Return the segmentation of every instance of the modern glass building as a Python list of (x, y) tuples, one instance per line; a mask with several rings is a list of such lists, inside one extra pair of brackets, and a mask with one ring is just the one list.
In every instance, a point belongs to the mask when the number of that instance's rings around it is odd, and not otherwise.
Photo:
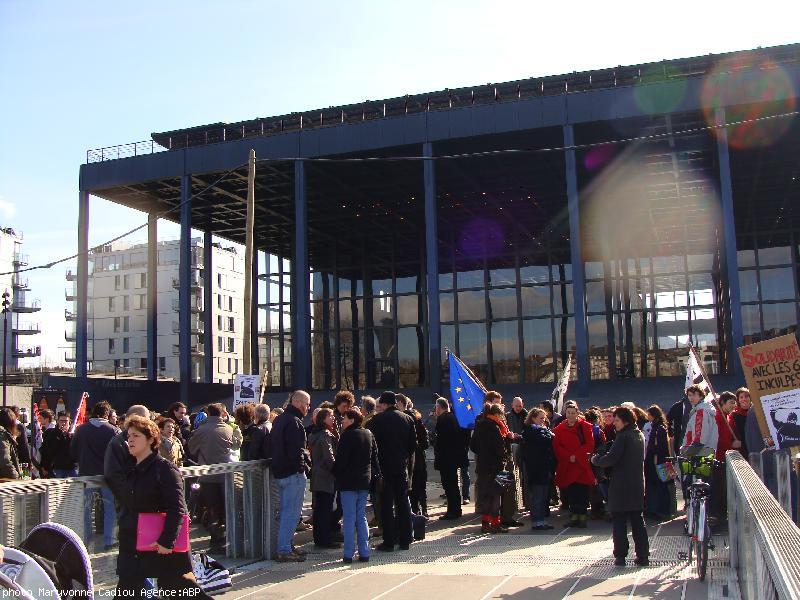
[[(221, 123), (152, 135), (147, 142), (90, 151), (81, 170), (79, 247), (87, 250), (89, 194), (148, 212), (153, 234), (157, 217), (180, 222), (188, 245), (192, 228), (244, 243), (248, 152), (255, 148), (256, 244), (262, 256), (253, 272), (256, 337), (251, 352), (274, 392), (298, 387), (316, 390), (406, 388), (438, 390), (447, 378), (446, 348), (458, 354), (488, 386), (517, 389), (553, 382), (570, 357), (578, 396), (591, 397), (596, 386), (613, 379), (652, 381), (683, 375), (689, 343), (696, 345), (710, 373), (737, 374), (736, 346), (795, 330), (798, 322), (798, 253), (800, 249), (800, 120), (796, 103), (800, 88), (800, 44), (438, 92), (228, 124)], [(78, 335), (78, 376), (85, 375), (85, 360)], [(206, 303), (213, 302), (213, 282), (208, 282)]]

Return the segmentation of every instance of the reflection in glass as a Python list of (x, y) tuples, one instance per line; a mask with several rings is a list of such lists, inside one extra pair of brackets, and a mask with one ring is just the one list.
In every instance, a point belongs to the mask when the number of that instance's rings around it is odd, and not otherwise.
[(493, 383), (520, 383), (519, 341), (518, 320), (504, 321), (490, 323), (493, 362), (492, 367)]
[(493, 289), (489, 291), (490, 311), (490, 317), (494, 319), (509, 318), (513, 318), (517, 317), (517, 301), (516, 288), (506, 288), (504, 289)]
[(737, 252), (737, 262), (739, 268), (750, 267), (756, 267), (755, 254), (755, 250), (751, 249), (739, 249)]
[(713, 260), (714, 258), (712, 254), (691, 254), (686, 257), (689, 271), (711, 271), (713, 267)]
[[(416, 325), (419, 321), (419, 304), (420, 296), (415, 295), (397, 296), (396, 298), (398, 319), (398, 325)], [(440, 316), (440, 320), (442, 320), (441, 315)]]
[(551, 266), (552, 277), (553, 281), (571, 281), (572, 279), (571, 264), (567, 263), (567, 264), (561, 263), (563, 264), (555, 264)]
[(654, 273), (676, 273), (683, 272), (685, 268), (684, 265), (684, 256), (655, 256), (652, 258), (653, 262), (653, 269)]
[[(396, 288), (396, 293), (412, 293), (421, 291), (417, 289), (418, 279), (417, 275), (410, 276), (398, 277), (395, 282)], [(441, 275), (440, 277), (440, 290), (441, 288)]]
[(486, 317), (485, 295), (483, 290), (465, 291), (458, 292), (458, 321), (484, 320)]
[(758, 301), (758, 287), (757, 270), (749, 270), (747, 271), (739, 271), (740, 297), (741, 302)]
[[(791, 264), (791, 247), (787, 245), (788, 246), (766, 247), (759, 247), (758, 252), (758, 262), (761, 267), (767, 266)], [(765, 242), (763, 240), (759, 240), (759, 246)]]
[(771, 269), (762, 269), (759, 271), (762, 301), (774, 300), (782, 300), (793, 299), (796, 297), (793, 273), (792, 268), (775, 268)]
[(796, 306), (794, 302), (789, 303), (763, 304), (762, 307), (764, 326), (764, 339), (775, 337), (796, 331), (797, 327), (797, 319)]
[(605, 312), (606, 308), (605, 303), (604, 281), (590, 281), (585, 283), (586, 302), (587, 312)]
[(609, 353), (607, 331), (607, 321), (605, 315), (596, 315), (587, 317), (587, 329), (589, 350), (590, 376), (591, 379), (609, 379), (609, 366), (608, 357)]
[(441, 341), (441, 349), (442, 379), (449, 387), (449, 361), (447, 358), (445, 350), (456, 351), (455, 334), (455, 325), (441, 325), (440, 329)]
[(488, 367), (487, 350), (486, 327), (485, 323), (476, 323), (472, 324), (461, 324), (458, 329), (459, 337), (459, 356), (466, 365), (484, 382), (488, 382)]
[[(420, 367), (424, 359), (424, 341), (421, 328), (411, 327), (411, 328), (398, 328), (398, 343), (399, 379), (400, 387), (417, 387), (423, 385), (424, 383)], [(443, 335), (442, 341), (444, 346), (445, 339)]]
[(484, 273), (483, 269), (477, 270), (459, 271), (457, 274), (457, 284), (459, 289), (472, 288), (483, 288), (485, 284), (484, 279)]
[(572, 284), (565, 284), (561, 285), (553, 285), (553, 301), (555, 314), (569, 314), (573, 313), (574, 302)]
[(440, 293), (439, 297), (440, 299), (440, 322), (450, 322), (455, 320), (454, 305), (454, 297), (452, 293)]
[(761, 340), (761, 334), (760, 311), (758, 305), (744, 305), (741, 307), (743, 335), (745, 344), (751, 344)]
[(489, 269), (488, 273), (489, 279), (489, 286), (497, 286), (516, 285), (516, 270), (513, 268), (497, 268), (495, 269)]
[(372, 297), (372, 313), (373, 327), (390, 326), (394, 323), (393, 310), (393, 300), (391, 296), (380, 296)]
[[(520, 275), (521, 283), (524, 284), (548, 283), (550, 279), (549, 276), (549, 269), (547, 265), (529, 265), (520, 267)], [(541, 260), (546, 262), (546, 258)]]
[(443, 273), (439, 275), (439, 290), (446, 290), (453, 289), (453, 273)]
[(655, 302), (657, 308), (666, 308), (685, 307), (688, 303), (688, 294), (686, 290), (686, 281), (684, 275), (678, 275), (674, 276), (663, 276), (655, 278)]
[(574, 317), (562, 317), (554, 320), (555, 330), (556, 353), (557, 364), (559, 375), (565, 366), (569, 357), (572, 357), (570, 380), (575, 380), (577, 377), (577, 364), (575, 356), (576, 345), (575, 340)]
[(551, 323), (550, 319), (523, 320), (523, 343), (525, 366), (525, 383), (531, 383), (549, 381), (554, 381), (553, 346)]

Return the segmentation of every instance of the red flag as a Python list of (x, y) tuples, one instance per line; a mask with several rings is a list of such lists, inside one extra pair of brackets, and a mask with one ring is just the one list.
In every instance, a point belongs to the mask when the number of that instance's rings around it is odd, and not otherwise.
[(70, 432), (71, 434), (75, 432), (76, 428), (86, 422), (86, 418), (87, 402), (88, 395), (85, 391), (81, 397), (80, 403), (71, 427)]

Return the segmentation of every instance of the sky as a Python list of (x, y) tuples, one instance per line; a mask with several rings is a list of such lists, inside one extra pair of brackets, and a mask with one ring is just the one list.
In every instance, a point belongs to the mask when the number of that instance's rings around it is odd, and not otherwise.
[[(748, 2), (689, 2), (681, 0), (655, 5), (639, 2), (560, 2), (448, 0), (362, 1), (175, 0), (165, 1), (0, 0), (0, 224), (24, 233), (24, 248), (32, 265), (45, 264), (77, 252), (78, 171), (89, 149), (149, 139), (150, 133), (215, 122), (239, 120), (456, 87), (799, 42), (800, 3), (795, 0)], [(46, 365), (64, 363), (65, 265), (30, 273), (31, 297), (42, 299), (40, 343)], [(145, 215), (92, 197), (90, 213), (90, 247), (144, 222)], [(179, 234), (175, 226), (160, 225), (159, 239), (173, 239)], [(129, 241), (147, 241), (141, 231)]]

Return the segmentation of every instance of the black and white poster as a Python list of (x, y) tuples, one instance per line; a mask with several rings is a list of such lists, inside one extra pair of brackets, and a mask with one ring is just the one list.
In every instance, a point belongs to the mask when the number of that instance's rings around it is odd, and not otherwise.
[(760, 397), (764, 414), (773, 439), (778, 447), (782, 449), (800, 445), (800, 388)]

